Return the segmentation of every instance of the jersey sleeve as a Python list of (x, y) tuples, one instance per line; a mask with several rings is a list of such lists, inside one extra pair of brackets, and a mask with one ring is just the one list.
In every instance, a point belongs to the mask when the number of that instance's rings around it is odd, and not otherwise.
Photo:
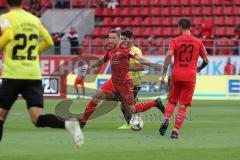
[(13, 40), (13, 32), (11, 24), (8, 18), (4, 16), (1, 16), (0, 19), (0, 27), (2, 34), (1, 38), (0, 39), (0, 49), (2, 49), (7, 45), (9, 41)]
[(104, 62), (108, 61), (109, 57), (109, 52), (106, 52), (106, 53), (103, 58), (104, 58)]
[(203, 57), (207, 57), (207, 54), (206, 49), (203, 43), (201, 41), (200, 44), (200, 55), (203, 59)]
[(169, 42), (169, 50), (173, 52), (175, 51), (175, 49), (176, 45), (174, 40), (171, 40), (170, 44)]

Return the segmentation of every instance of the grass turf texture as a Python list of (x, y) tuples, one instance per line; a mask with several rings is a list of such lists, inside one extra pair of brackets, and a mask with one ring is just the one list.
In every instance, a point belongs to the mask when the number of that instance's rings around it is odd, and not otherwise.
[[(142, 131), (136, 132), (129, 130), (116, 130), (123, 122), (121, 118), (120, 109), (118, 108), (104, 116), (89, 122), (86, 128), (83, 130), (85, 135), (85, 145), (79, 149), (75, 147), (70, 137), (66, 131), (58, 129), (35, 129), (31, 123), (25, 107), (25, 102), (21, 100), (16, 102), (5, 124), (4, 136), (3, 140), (0, 144), (0, 160), (40, 160), (44, 159), (51, 160), (74, 160), (78, 159), (89, 160), (105, 160), (109, 159), (120, 160), (127, 160), (131, 159), (144, 160), (156, 159), (179, 160), (183, 159), (186, 160), (239, 160), (240, 150), (240, 105), (240, 101), (194, 101), (192, 112), (192, 121), (187, 119), (180, 134), (181, 138), (177, 140), (170, 139), (170, 132), (172, 127), (173, 119), (166, 136), (161, 137), (158, 131), (160, 123), (158, 119), (160, 115), (156, 109), (152, 109), (141, 116), (145, 119), (145, 125)], [(61, 100), (45, 100), (45, 113), (54, 112), (54, 105)], [(73, 104), (72, 111), (78, 112), (79, 107), (82, 111), (88, 100), (79, 101), (75, 100)]]

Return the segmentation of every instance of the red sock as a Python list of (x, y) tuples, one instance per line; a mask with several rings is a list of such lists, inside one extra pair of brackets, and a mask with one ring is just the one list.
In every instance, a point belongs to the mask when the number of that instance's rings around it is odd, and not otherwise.
[(91, 100), (88, 104), (87, 107), (86, 107), (82, 117), (82, 122), (85, 123), (86, 123), (89, 118), (93, 113), (96, 108), (97, 104), (95, 103)]
[(175, 105), (176, 104), (168, 103), (165, 109), (164, 117), (170, 119), (171, 115), (172, 116), (175, 106)]
[(180, 107), (176, 116), (174, 128), (178, 130), (179, 129), (182, 127), (185, 117), (187, 113), (187, 108), (185, 107), (181, 107), (181, 109)]
[(140, 103), (135, 106), (136, 112), (136, 113), (143, 112), (144, 112), (149, 109), (156, 106), (157, 104), (157, 102), (153, 101), (155, 102), (144, 102)]

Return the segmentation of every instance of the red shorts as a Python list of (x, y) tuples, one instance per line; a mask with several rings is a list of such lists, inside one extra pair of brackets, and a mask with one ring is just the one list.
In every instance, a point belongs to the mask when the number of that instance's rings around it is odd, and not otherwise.
[(116, 93), (116, 91), (114, 87), (111, 79), (107, 80), (104, 84), (101, 85), (100, 90), (102, 91), (107, 95), (111, 94), (112, 93)]
[(74, 85), (80, 85), (84, 86), (84, 79), (80, 77), (77, 77), (75, 80)]
[(134, 100), (133, 87), (131, 81), (128, 82), (123, 85), (115, 84), (115, 86), (110, 78), (109, 80), (105, 82), (105, 83), (101, 85), (100, 90), (102, 91), (107, 95), (111, 94), (113, 93), (118, 95), (121, 100), (121, 101), (124, 105), (124, 106), (128, 107), (129, 106), (133, 106), (134, 104)]
[(170, 90), (169, 91), (169, 102), (174, 104), (178, 102), (187, 106), (192, 106), (192, 97), (194, 93), (195, 87), (196, 82), (180, 81), (172, 81), (171, 85), (172, 85)]
[(126, 82), (121, 84), (117, 83), (114, 85), (116, 90), (117, 94), (121, 100), (121, 101), (124, 105), (126, 107), (134, 106), (135, 100), (134, 101), (133, 87), (134, 89), (132, 82), (133, 81), (126, 81)]

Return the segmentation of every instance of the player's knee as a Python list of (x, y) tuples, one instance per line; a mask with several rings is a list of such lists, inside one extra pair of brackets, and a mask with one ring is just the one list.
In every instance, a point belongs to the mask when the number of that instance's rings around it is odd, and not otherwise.
[(136, 110), (134, 106), (130, 106), (132, 107), (127, 107), (129, 112), (129, 113), (134, 114), (136, 114)]

